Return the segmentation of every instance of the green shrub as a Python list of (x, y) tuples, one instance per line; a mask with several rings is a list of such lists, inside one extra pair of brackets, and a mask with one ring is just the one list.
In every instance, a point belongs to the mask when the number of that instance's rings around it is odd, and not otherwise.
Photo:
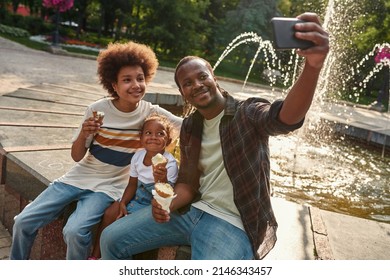
[(7, 17), (6, 21), (4, 23), (10, 26), (16, 26), (23, 29), (26, 29), (25, 22), (25, 17), (19, 14), (9, 14)]
[(30, 33), (26, 30), (20, 28), (8, 26), (0, 24), (0, 34), (3, 34), (8, 35), (14, 37), (26, 37), (26, 38), (30, 37)]
[(26, 30), (32, 35), (36, 35), (45, 34), (54, 31), (54, 24), (44, 21), (44, 19), (38, 16), (25, 16), (18, 14), (9, 13), (5, 13), (2, 17), (0, 23), (4, 25), (16, 27)]
[(45, 34), (53, 31), (54, 27), (52, 24), (45, 22), (42, 18), (30, 16), (26, 16), (24, 22), (26, 27), (24, 28), (27, 30), (33, 35), (36, 35)]

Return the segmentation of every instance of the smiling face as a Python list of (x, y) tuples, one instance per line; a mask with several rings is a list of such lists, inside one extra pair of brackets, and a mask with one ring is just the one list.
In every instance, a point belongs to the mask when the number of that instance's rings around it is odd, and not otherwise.
[(217, 113), (216, 115), (223, 110), (225, 100), (217, 86), (216, 80), (211, 70), (202, 59), (193, 59), (186, 62), (179, 67), (176, 72), (176, 78), (180, 91), (183, 96), (190, 104), (194, 106), (207, 118), (211, 118)]
[(136, 65), (134, 66), (126, 66), (122, 67), (118, 73), (117, 80), (113, 85), (113, 87), (118, 95), (119, 98), (114, 101), (115, 106), (120, 110), (126, 112), (133, 111), (137, 107), (140, 100), (144, 97), (146, 88), (146, 83), (144, 73), (140, 65)]
[(142, 145), (147, 151), (153, 153), (151, 154), (163, 153), (166, 147), (166, 146), (170, 144), (170, 137), (163, 124), (157, 120), (152, 119), (146, 122), (143, 127), (140, 139)]

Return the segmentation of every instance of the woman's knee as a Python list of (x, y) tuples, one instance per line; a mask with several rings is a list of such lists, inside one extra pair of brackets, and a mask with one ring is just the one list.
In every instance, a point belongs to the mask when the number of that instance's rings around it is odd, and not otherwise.
[(13, 229), (14, 232), (17, 232), (25, 230), (29, 227), (29, 223), (26, 223), (24, 220), (23, 216), (19, 214), (19, 215), (14, 218), (14, 222)]
[(89, 240), (92, 233), (83, 227), (68, 222), (64, 227), (63, 230), (63, 235), (65, 240), (67, 244), (70, 242), (79, 242), (83, 240)]
[(28, 213), (24, 213), (23, 210), (20, 214), (14, 217), (14, 221), (13, 230), (14, 232), (23, 231), (31, 233), (39, 229), (40, 225), (41, 224), (37, 222), (39, 221), (33, 221)]

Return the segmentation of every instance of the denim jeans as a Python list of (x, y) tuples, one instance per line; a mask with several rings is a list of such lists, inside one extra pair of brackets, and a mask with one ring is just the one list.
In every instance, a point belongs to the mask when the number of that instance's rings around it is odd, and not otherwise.
[(152, 192), (154, 188), (154, 183), (145, 184), (138, 180), (137, 189), (133, 199), (127, 204), (127, 209), (128, 213), (132, 213), (151, 204), (151, 201), (153, 197)]
[(233, 260), (246, 259), (254, 259), (254, 254), (251, 245), (246, 233), (242, 230), (225, 221), (196, 208), (191, 207), (189, 211), (184, 214), (172, 213), (170, 221), (166, 223), (158, 223), (154, 221), (151, 210), (151, 206), (148, 206), (122, 218), (116, 221), (105, 229), (102, 234), (100, 240), (102, 259), (131, 259), (133, 255), (150, 250), (166, 246), (183, 245), (191, 245), (191, 259), (198, 260), (218, 260), (229, 259)]
[(104, 193), (85, 190), (56, 181), (51, 184), (32, 202), (24, 208), (22, 212), (15, 217), (15, 222), (13, 228), (13, 235), (10, 255), (10, 259), (28, 259), (35, 239), (39, 229), (48, 224), (59, 216), (65, 207), (73, 201), (77, 201), (77, 207), (68, 220), (63, 230), (64, 239), (67, 246), (67, 259), (87, 259), (90, 251), (92, 240), (91, 228), (99, 222), (105, 210), (114, 200)]

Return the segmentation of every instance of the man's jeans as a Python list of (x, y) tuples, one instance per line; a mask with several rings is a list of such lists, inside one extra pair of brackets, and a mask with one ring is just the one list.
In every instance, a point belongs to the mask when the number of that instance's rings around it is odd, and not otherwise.
[(56, 181), (51, 184), (32, 202), (24, 208), (22, 212), (15, 217), (15, 222), (13, 228), (13, 235), (10, 259), (28, 259), (34, 241), (39, 229), (43, 227), (58, 217), (66, 206), (73, 201), (78, 201), (76, 210), (71, 214), (63, 231), (64, 239), (67, 245), (67, 259), (87, 259), (90, 252), (92, 241), (91, 228), (99, 222), (105, 210), (114, 200), (104, 193), (85, 190)]
[(233, 260), (246, 259), (254, 259), (253, 251), (246, 233), (242, 230), (221, 219), (213, 216), (203, 211), (193, 207), (185, 214), (171, 213), (171, 218), (169, 222), (165, 223), (157, 223), (152, 216), (151, 205), (122, 218), (116, 221), (105, 229), (102, 234), (100, 239), (102, 259), (131, 259), (133, 255), (154, 249), (166, 246), (183, 245), (191, 245), (191, 259), (198, 260), (216, 260), (229, 259)]

